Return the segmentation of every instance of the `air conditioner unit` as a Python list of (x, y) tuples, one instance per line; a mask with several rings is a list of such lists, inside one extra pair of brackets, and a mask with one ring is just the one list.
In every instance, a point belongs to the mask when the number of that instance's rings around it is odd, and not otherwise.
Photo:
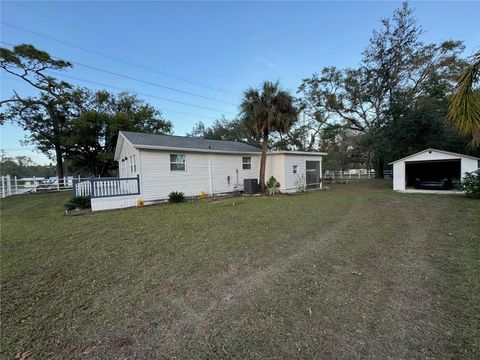
[(256, 179), (244, 179), (244, 193), (247, 194), (257, 194), (258, 192), (258, 180)]

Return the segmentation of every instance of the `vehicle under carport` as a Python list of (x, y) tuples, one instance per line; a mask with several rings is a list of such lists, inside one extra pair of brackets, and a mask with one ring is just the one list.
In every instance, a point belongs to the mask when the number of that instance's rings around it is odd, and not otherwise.
[(406, 187), (408, 188), (425, 189), (448, 190), (452, 189), (453, 182), (460, 180), (461, 163), (461, 159), (456, 159), (452, 160), (415, 161), (405, 161)]
[(453, 183), (457, 180), (462, 180), (466, 173), (475, 171), (479, 168), (480, 162), (480, 158), (462, 154), (454, 153), (442, 150), (430, 149), (416, 153), (391, 163), (393, 166), (393, 189), (400, 191), (433, 191), (447, 192), (452, 189)]

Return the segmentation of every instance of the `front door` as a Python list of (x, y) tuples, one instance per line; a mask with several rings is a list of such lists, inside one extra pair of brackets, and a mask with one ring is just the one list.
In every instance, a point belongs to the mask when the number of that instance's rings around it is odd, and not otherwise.
[(319, 188), (320, 186), (320, 161), (306, 161), (306, 187), (310, 189), (315, 188)]

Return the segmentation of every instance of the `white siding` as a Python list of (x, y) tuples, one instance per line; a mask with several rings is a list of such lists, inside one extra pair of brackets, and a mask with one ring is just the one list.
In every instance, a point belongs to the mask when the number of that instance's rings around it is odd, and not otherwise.
[(480, 160), (473, 159), (469, 158), (462, 158), (461, 165), (461, 174), (462, 180), (464, 177), (466, 172), (471, 172), (475, 171), (479, 169), (479, 164)]
[[(125, 140), (122, 145), (122, 148), (120, 154), (120, 159), (118, 163), (119, 165), (119, 177), (135, 177), (140, 172), (139, 165), (139, 151), (134, 148), (129, 142)], [(136, 163), (137, 170), (134, 172), (131, 171), (130, 162), (132, 158), (132, 155), (135, 155)], [(127, 158), (127, 160), (123, 161), (121, 160)]]
[(414, 161), (424, 161), (440, 160), (459, 159), (460, 157), (461, 156), (449, 154), (432, 150), (430, 152), (426, 151), (412, 156), (404, 160), (405, 161), (409, 162)]
[[(232, 192), (236, 190), (243, 190), (243, 180), (249, 178), (259, 179), (260, 155), (256, 154), (227, 154), (196, 152), (136, 149), (127, 141), (125, 141), (120, 152), (119, 171), (120, 177), (133, 177), (140, 173), (140, 197), (147, 202), (166, 199), (171, 191), (179, 191), (184, 192), (186, 196), (198, 196), (202, 191), (208, 194), (215, 194)], [(306, 160), (321, 161), (323, 157), (319, 156), (299, 154), (276, 153), (267, 155), (266, 168), (266, 181), (272, 175), (281, 183), (281, 192), (292, 192), (296, 191), (299, 179), (305, 179)], [(185, 154), (186, 166), (185, 171), (170, 171), (170, 158), (171, 154)], [(251, 157), (251, 169), (243, 170), (242, 160), (244, 156)], [(130, 161), (132, 154), (136, 157), (137, 172), (131, 172)], [(293, 174), (293, 165), (298, 166), (297, 174)], [(126, 157), (130, 160), (121, 162)]]
[(266, 177), (265, 181), (267, 182), (270, 177), (274, 176), (280, 184), (280, 191), (285, 192), (285, 154), (268, 154), (266, 161)]
[[(142, 198), (146, 201), (152, 201), (166, 199), (171, 191), (179, 191), (184, 192), (186, 196), (198, 196), (203, 191), (209, 194), (214, 194), (235, 191), (234, 187), (237, 180), (236, 172), (238, 168), (238, 181), (242, 190), (244, 178), (258, 178), (259, 166), (259, 156), (247, 154), (225, 154), (182, 152), (147, 150), (141, 149), (139, 153), (141, 172), (140, 177)], [(170, 171), (170, 153), (186, 155), (186, 171)], [(248, 170), (242, 170), (242, 156), (250, 156), (252, 160), (252, 168)], [(230, 175), (230, 182), (226, 179)]]
[(393, 189), (396, 190), (402, 191), (406, 189), (406, 185), (405, 166), (405, 161), (401, 161), (393, 164)]
[[(286, 192), (292, 192), (296, 191), (297, 187), (305, 182), (306, 176), (306, 166), (305, 162), (306, 160), (304, 156), (296, 155), (298, 156), (285, 155), (285, 178), (282, 190)], [(293, 166), (297, 166), (297, 172), (295, 175), (293, 172)]]
[(140, 195), (130, 195), (128, 196), (118, 196), (112, 197), (92, 198), (91, 203), (92, 211), (99, 211), (106, 210), (123, 208), (134, 207), (136, 206), (136, 200), (140, 199)]
[[(237, 175), (236, 171), (238, 168), (238, 180), (239, 190), (243, 190), (243, 179), (252, 178), (258, 179), (260, 162), (260, 156), (256, 155), (250, 155), (246, 154), (242, 155), (218, 154), (212, 154), (212, 165), (213, 193), (220, 193), (233, 192), (235, 189), (235, 185), (237, 182)], [(251, 157), (251, 169), (242, 170), (242, 157), (247, 156)], [(230, 182), (229, 184), (226, 177), (230, 176)]]
[[(282, 153), (275, 153), (267, 155), (266, 178), (266, 182), (270, 176), (274, 176), (280, 183), (280, 190), (283, 192), (295, 192), (297, 189), (299, 184), (303, 182), (304, 184), (306, 177), (306, 161), (320, 161), (320, 179), (322, 176), (322, 156), (318, 155), (289, 154)], [(293, 166), (297, 166), (297, 174), (293, 173)]]
[[(320, 180), (322, 177), (322, 156), (303, 155), (293, 154), (285, 154), (285, 173), (284, 190), (282, 191), (289, 192), (295, 192), (298, 186), (298, 183), (306, 179), (306, 161), (320, 161)], [(293, 168), (294, 164), (298, 166), (297, 174), (293, 174)], [(320, 182), (320, 188), (323, 186)]]

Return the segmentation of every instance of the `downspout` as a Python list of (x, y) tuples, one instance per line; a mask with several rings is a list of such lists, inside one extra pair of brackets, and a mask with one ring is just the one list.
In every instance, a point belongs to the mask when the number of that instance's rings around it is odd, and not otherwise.
[(144, 178), (143, 180), (142, 163), (142, 159), (141, 152), (143, 152), (139, 149), (135, 149), (137, 153), (137, 165), (136, 163), (137, 169), (137, 176), (139, 176), (139, 197), (143, 199), (143, 184)]
[(213, 196), (213, 156), (211, 153), (209, 156), (209, 175), (210, 191), (210, 195)]
[(323, 180), (322, 182), (323, 174), (323, 158), (321, 155), (320, 159), (320, 163), (319, 161), (320, 166), (320, 170), (319, 174), (320, 178), (319, 180), (320, 184), (319, 188), (322, 189), (323, 187)]

